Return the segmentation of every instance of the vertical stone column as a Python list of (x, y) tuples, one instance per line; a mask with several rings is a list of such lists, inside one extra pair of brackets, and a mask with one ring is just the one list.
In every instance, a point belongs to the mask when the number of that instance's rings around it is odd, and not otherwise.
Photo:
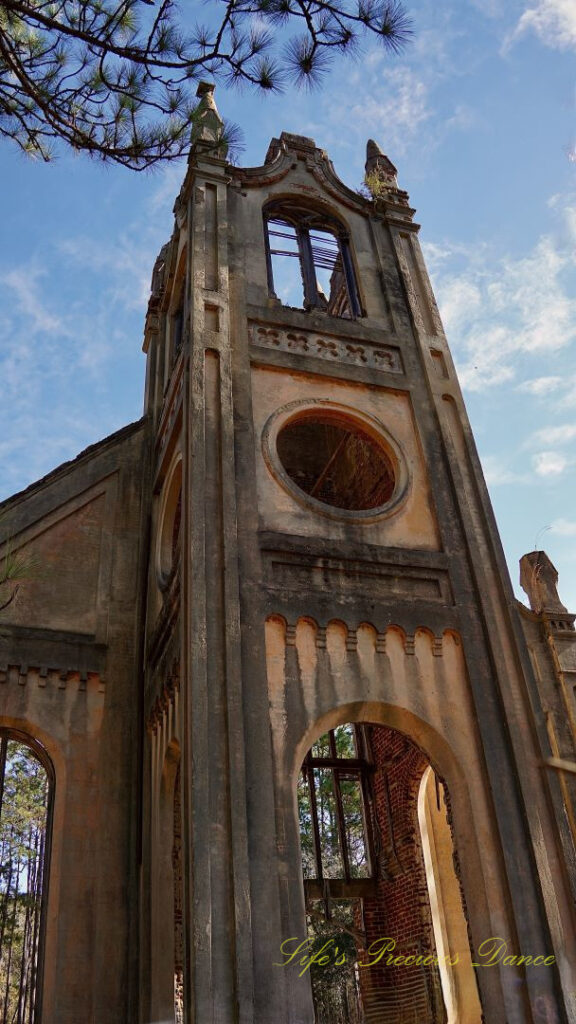
[(228, 325), (227, 192), (224, 160), (208, 155), (200, 142), (193, 153), (189, 187), (191, 286), (191, 344), (186, 402), (184, 586), (183, 656), (185, 685), (184, 789), (185, 813), (186, 893), (189, 957), (187, 1002), (190, 1019), (206, 1022), (252, 1021), (252, 981), (243, 724), (241, 688), (237, 536), (230, 341)]

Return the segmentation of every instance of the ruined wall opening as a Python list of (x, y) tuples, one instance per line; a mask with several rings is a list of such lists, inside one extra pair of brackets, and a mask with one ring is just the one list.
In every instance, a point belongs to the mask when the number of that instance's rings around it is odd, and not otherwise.
[(46, 899), (53, 781), (52, 766), (45, 751), (31, 738), (16, 733), (0, 730), (0, 1019), (18, 1024), (35, 1024), (41, 1020), (41, 987), (44, 917)]
[[(480, 1024), (482, 1016), (471, 959), (462, 899), (454, 865), (454, 848), (444, 802), (435, 813), (430, 801), (444, 791), (425, 754), (409, 738), (395, 729), (365, 723), (341, 725), (320, 737), (306, 754), (298, 784), (298, 804), (309, 945), (323, 954), (310, 970), (317, 1024), (373, 1024), (399, 1024)], [(439, 903), (445, 919), (444, 933), (437, 930)], [(430, 849), (436, 861), (431, 869)], [(454, 975), (461, 967), (462, 977)]]
[(323, 212), (300, 205), (297, 201), (285, 199), (269, 204), (264, 211), (269, 293), (284, 304), (307, 310), (321, 310), (332, 316), (351, 319), (362, 315), (348, 235), (337, 219)]

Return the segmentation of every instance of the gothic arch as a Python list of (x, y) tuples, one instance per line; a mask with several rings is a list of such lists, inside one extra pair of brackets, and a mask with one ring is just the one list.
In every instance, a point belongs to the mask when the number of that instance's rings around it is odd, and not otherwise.
[[(432, 768), (432, 758), (453, 779), (458, 776), (458, 767), (448, 745), (432, 730), (399, 707), (352, 704), (338, 708), (318, 720), (298, 745), (297, 762), (303, 749), (314, 752), (322, 735), (336, 736), (335, 729), (350, 721), (363, 726), (375, 773), (364, 801), (363, 815), (367, 830), (364, 846), (372, 852), (370, 883), (324, 881), (322, 890), (327, 905), (337, 906), (337, 896), (356, 903), (353, 922), (366, 939), (356, 938), (358, 960), (370, 965), (369, 972), (357, 970), (364, 1011), (388, 1022), (409, 1009), (430, 1024), (442, 1021), (480, 1024), (482, 1017), (470, 955), (469, 934), (464, 913), (462, 880), (455, 873), (458, 860), (454, 848), (450, 803), (447, 797), (447, 821), (424, 804), (423, 781), (436, 777), (436, 794), (444, 786)], [(394, 951), (412, 960), (409, 971), (386, 966), (374, 952), (380, 952), (382, 933), (392, 941)], [(306, 882), (308, 912), (312, 914), (311, 933), (315, 934), (316, 901), (320, 891), (316, 883)], [(342, 820), (342, 799), (336, 795), (342, 783), (337, 781), (340, 769), (336, 768), (333, 785), (342, 846), (347, 826)], [(312, 806), (314, 845), (318, 847), (322, 830), (314, 799)], [(437, 928), (439, 915), (452, 915), (441, 937)], [(326, 772), (326, 768), (313, 769), (313, 765), (327, 762), (310, 761), (310, 751), (306, 756), (307, 771)], [(454, 978), (455, 962), (461, 962), (463, 978)], [(422, 892), (428, 887), (429, 900), (422, 902)], [(318, 975), (312, 986), (318, 1000)], [(308, 878), (313, 861), (307, 856)], [(448, 938), (455, 942), (455, 949), (448, 948)], [(327, 909), (328, 921), (335, 915)], [(435, 870), (430, 868), (431, 851)], [(320, 864), (318, 849), (315, 861)]]
[(54, 765), (46, 748), (28, 729), (14, 728), (0, 721), (0, 844), (2, 851), (2, 884), (0, 888), (0, 913), (2, 942), (0, 948), (0, 972), (3, 980), (0, 993), (0, 1010), (4, 1019), (16, 1019), (37, 1022), (41, 1020), (45, 984), (44, 967), (47, 925), (49, 881), (54, 811), (55, 779)]

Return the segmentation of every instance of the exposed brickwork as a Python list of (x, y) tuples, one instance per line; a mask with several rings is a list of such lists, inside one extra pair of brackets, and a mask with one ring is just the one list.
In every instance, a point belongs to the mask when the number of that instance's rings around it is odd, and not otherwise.
[[(421, 751), (399, 732), (381, 727), (370, 727), (370, 739), (375, 768), (372, 784), (375, 848), (378, 870), (377, 895), (364, 898), (363, 923), (367, 939), (364, 962), (373, 963), (386, 944), (386, 950), (376, 964), (360, 971), (361, 985), (367, 1020), (381, 1024), (438, 1024), (446, 1019), (441, 993), (438, 970), (433, 961), (435, 949), (417, 810), (418, 791), (423, 772), (429, 764)], [(393, 964), (392, 959), (400, 956), (414, 958), (414, 962)]]

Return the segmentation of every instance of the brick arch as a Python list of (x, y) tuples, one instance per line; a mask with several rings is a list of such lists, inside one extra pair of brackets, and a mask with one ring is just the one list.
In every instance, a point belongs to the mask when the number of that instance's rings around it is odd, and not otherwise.
[[(446, 781), (452, 793), (453, 782), (462, 776), (464, 768), (457, 761), (449, 745), (439, 732), (408, 709), (378, 701), (361, 702), (356, 701), (339, 705), (317, 718), (306, 730), (295, 747), (293, 765), (293, 781), (294, 785), (306, 752), (320, 736), (328, 730), (349, 722), (360, 722), (373, 725), (382, 725), (404, 734), (411, 742), (421, 750), (424, 756), (441, 778)], [(400, 627), (389, 627), (405, 638), (405, 631)]]

